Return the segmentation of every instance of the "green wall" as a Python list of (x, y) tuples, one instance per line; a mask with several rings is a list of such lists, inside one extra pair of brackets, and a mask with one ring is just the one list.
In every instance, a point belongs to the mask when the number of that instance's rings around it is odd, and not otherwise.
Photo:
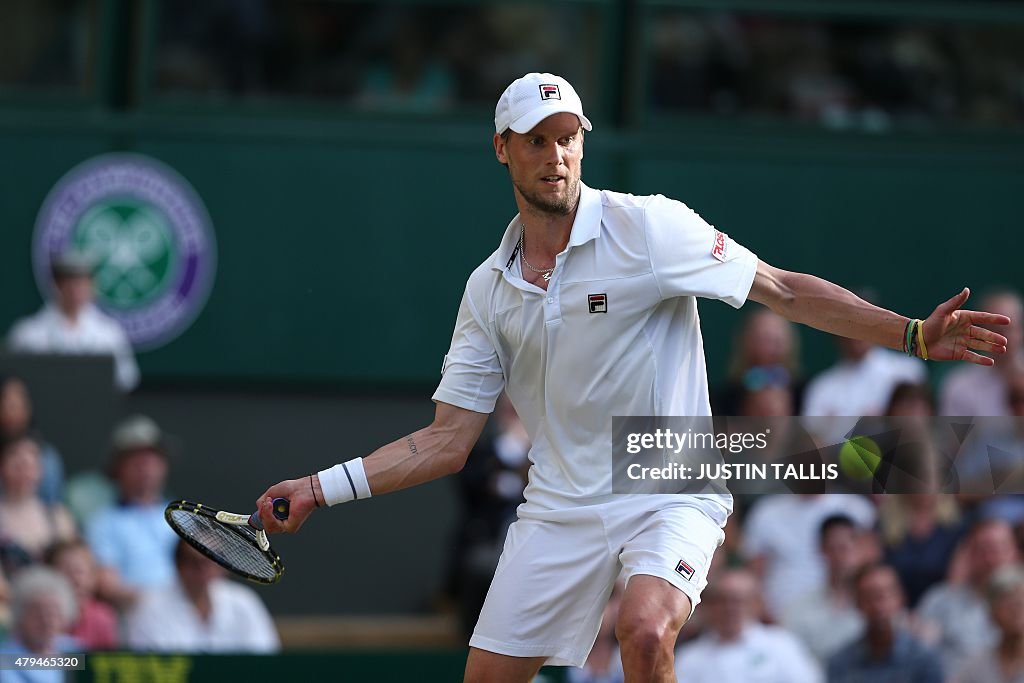
[[(58, 115), (9, 110), (0, 114), (0, 154), (8, 173), (0, 188), (0, 251), (3, 255), (0, 327), (39, 305), (30, 267), (31, 229), (42, 199), (59, 177), (79, 161), (106, 150), (130, 150), (155, 156), (181, 172), (205, 200), (213, 221), (220, 254), (216, 282), (205, 310), (189, 330), (170, 345), (140, 357), (146, 379), (275, 380), (363, 384), (367, 382), (430, 384), (437, 376), (467, 274), (492, 251), (515, 209), (505, 171), (494, 161), (488, 126), (367, 120), (121, 115), (99, 113)], [(1020, 136), (833, 133), (825, 130), (684, 121), (673, 126), (652, 125), (642, 133), (599, 128), (588, 136), (584, 178), (589, 184), (640, 193), (660, 192), (681, 199), (774, 265), (821, 274), (849, 287), (870, 284), (880, 290), (886, 306), (921, 317), (965, 283), (979, 289), (996, 284), (1024, 285), (1018, 262), (1021, 245), (1017, 200), (1024, 189), (1024, 140)], [(738, 317), (722, 304), (705, 303), (702, 310), (712, 373), (724, 368), (728, 341)], [(812, 369), (828, 360), (830, 346), (819, 335), (805, 333)]]

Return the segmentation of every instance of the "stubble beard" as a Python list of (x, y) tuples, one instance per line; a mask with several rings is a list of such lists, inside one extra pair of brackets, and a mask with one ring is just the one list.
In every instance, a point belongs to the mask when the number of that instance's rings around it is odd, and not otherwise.
[(517, 181), (513, 181), (517, 190), (530, 206), (539, 212), (555, 216), (563, 216), (571, 214), (575, 210), (579, 197), (579, 177), (566, 178), (566, 189), (562, 194), (553, 197), (529, 190)]

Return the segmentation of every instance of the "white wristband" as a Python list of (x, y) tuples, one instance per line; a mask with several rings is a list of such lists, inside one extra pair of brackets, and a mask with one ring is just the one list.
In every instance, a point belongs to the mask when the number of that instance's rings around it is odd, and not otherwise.
[(318, 473), (321, 489), (325, 503), (329, 506), (360, 499), (372, 497), (365, 472), (362, 458), (356, 458), (345, 463), (339, 464)]

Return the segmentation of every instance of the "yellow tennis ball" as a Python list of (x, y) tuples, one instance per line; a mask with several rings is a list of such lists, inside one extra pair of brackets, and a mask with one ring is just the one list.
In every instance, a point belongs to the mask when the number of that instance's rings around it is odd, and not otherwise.
[(839, 457), (840, 468), (845, 475), (855, 480), (866, 480), (871, 478), (875, 472), (881, 460), (881, 451), (876, 442), (865, 436), (855, 436), (844, 443), (840, 450)]

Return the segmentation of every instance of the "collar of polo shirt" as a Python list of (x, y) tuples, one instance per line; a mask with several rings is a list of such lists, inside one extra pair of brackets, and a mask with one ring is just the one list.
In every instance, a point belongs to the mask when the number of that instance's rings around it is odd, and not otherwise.
[[(570, 234), (568, 247), (576, 247), (582, 245), (589, 241), (600, 237), (601, 224), (603, 212), (601, 193), (580, 182), (581, 191), (579, 204)], [(504, 271), (509, 262), (510, 257), (518, 242), (520, 235), (520, 217), (518, 213), (509, 224), (501, 244), (492, 261), (492, 269)]]

